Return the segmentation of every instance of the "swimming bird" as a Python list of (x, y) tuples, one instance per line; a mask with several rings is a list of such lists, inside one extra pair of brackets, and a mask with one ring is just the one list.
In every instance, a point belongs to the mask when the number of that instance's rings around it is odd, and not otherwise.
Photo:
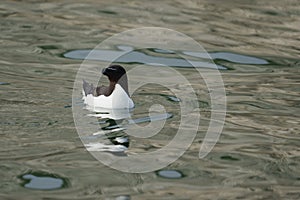
[(108, 86), (103, 86), (94, 87), (94, 85), (87, 82), (83, 79), (83, 99), (85, 104), (90, 107), (95, 108), (118, 109), (126, 109), (134, 107), (134, 103), (129, 95), (128, 86), (128, 82), (127, 75), (125, 70), (122, 66), (118, 65), (112, 65), (102, 70), (102, 74), (107, 76), (110, 82)]

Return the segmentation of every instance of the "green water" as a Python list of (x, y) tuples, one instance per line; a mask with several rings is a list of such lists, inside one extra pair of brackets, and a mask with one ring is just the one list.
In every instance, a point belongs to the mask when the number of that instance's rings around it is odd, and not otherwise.
[[(299, 45), (300, 4), (297, 0), (279, 1), (162, 1), (70, 1), (51, 2), (36, 1), (24, 2), (3, 0), (0, 5), (0, 55), (0, 102), (1, 106), (0, 131), (0, 199), (164, 199), (300, 199), (300, 191), (299, 115), (300, 111), (299, 86)], [(200, 100), (201, 120), (200, 127), (196, 138), (191, 146), (180, 159), (160, 171), (141, 174), (133, 174), (120, 172), (105, 166), (93, 158), (91, 154), (84, 148), (75, 128), (72, 113), (72, 92), (74, 80), (82, 60), (63, 57), (68, 52), (93, 49), (96, 45), (114, 34), (130, 29), (143, 27), (155, 26), (169, 28), (183, 33), (195, 39), (210, 53), (217, 65), (227, 68), (221, 71), (227, 95), (227, 113), (225, 126), (220, 139), (211, 153), (204, 159), (198, 159), (199, 149), (205, 133), (210, 115), (210, 103), (204, 82), (189, 68), (177, 69), (192, 81), (200, 83), (193, 85)], [(135, 113), (136, 119), (143, 118), (151, 102), (162, 102), (173, 115), (160, 135), (147, 139), (130, 138), (129, 151), (138, 152), (154, 151), (165, 145), (174, 135), (178, 118), (178, 104), (181, 100), (168, 99), (171, 94), (162, 87), (149, 85), (134, 94), (132, 98), (138, 104)], [(154, 49), (152, 53), (167, 57), (173, 52)], [(25, 187), (29, 180), (24, 180), (24, 176), (41, 181), (36, 185), (32, 181), (30, 187)], [(130, 68), (138, 64), (123, 61), (123, 64)], [(55, 186), (51, 187), (51, 178), (55, 178)]]

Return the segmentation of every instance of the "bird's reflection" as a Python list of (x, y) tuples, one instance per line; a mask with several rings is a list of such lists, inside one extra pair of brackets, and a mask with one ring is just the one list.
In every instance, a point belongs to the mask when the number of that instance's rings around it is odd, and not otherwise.
[[(100, 131), (93, 133), (94, 138), (90, 138), (89, 142), (85, 144), (85, 145), (89, 151), (96, 151), (109, 152), (115, 155), (120, 156), (126, 156), (125, 151), (129, 148), (130, 140), (128, 135), (123, 131), (128, 123), (127, 119), (131, 117), (131, 111), (133, 110), (127, 109), (109, 109), (90, 107), (86, 107), (86, 109), (93, 112), (92, 114), (88, 114), (88, 116), (97, 118), (98, 125), (100, 126), (99, 129)], [(101, 137), (102, 140), (98, 141), (98, 137)], [(110, 141), (110, 144), (107, 144), (107, 141)]]
[(122, 131), (120, 131), (125, 129), (120, 129), (123, 126), (119, 125), (124, 121), (124, 119), (120, 119), (116, 120), (112, 119), (108, 119), (105, 121), (109, 124), (108, 125), (101, 128), (103, 130), (113, 130), (118, 129), (120, 130), (119, 131), (116, 131), (110, 134), (107, 134), (107, 138), (111, 141), (112, 144), (117, 145), (122, 145), (128, 148), (129, 146), (129, 138), (127, 134)]
[[(86, 109), (93, 112), (87, 116), (97, 118), (97, 123), (96, 123), (99, 127), (99, 131), (94, 133), (90, 136), (84, 138), (84, 142), (86, 147), (88, 151), (92, 151), (109, 152), (115, 155), (120, 156), (127, 156), (126, 151), (130, 145), (130, 140), (129, 136), (124, 130), (128, 129), (132, 125), (141, 123), (159, 121), (168, 119), (172, 117), (173, 115), (169, 113), (151, 114), (147, 113), (148, 116), (134, 119), (131, 118), (132, 109), (106, 109), (91, 107), (86, 107)], [(109, 141), (109, 144), (106, 143)]]

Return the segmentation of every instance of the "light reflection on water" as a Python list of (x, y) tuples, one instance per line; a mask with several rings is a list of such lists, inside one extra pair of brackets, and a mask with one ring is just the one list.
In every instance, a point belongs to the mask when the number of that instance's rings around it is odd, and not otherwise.
[[(99, 131), (88, 135), (81, 136), (81, 139), (88, 151), (94, 152), (99, 151), (115, 153), (116, 152), (121, 153), (125, 153), (122, 155), (126, 155), (125, 151), (128, 149), (130, 142), (129, 136), (124, 132), (130, 125), (141, 124), (149, 123), (162, 120), (166, 120), (172, 117), (173, 115), (169, 113), (159, 114), (155, 114), (147, 113), (143, 114), (148, 116), (137, 118), (132, 118), (131, 113), (134, 110), (122, 109), (109, 109), (97, 108), (89, 108), (87, 109), (93, 113), (87, 115), (88, 117), (92, 117), (97, 118), (97, 123), (99, 126)], [(106, 144), (108, 139), (112, 144)]]
[(151, 56), (139, 51), (132, 51), (122, 56), (123, 52), (122, 51), (104, 50), (100, 50), (98, 49), (93, 51), (89, 50), (74, 50), (66, 53), (63, 55), (67, 58), (78, 59), (84, 60), (89, 54), (89, 59), (93, 60), (108, 61), (108, 62), (125, 63), (129, 64), (132, 63), (146, 64), (150, 64), (154, 66), (160, 66), (162, 65), (176, 67), (186, 67), (190, 68), (194, 66), (197, 67), (212, 68), (216, 68), (216, 66), (220, 69), (224, 70), (226, 67), (219, 65), (215, 65), (209, 62), (199, 61), (187, 60), (180, 58), (172, 58), (155, 56)]
[(20, 178), (24, 181), (23, 185), (26, 189), (27, 188), (35, 190), (55, 190), (64, 188), (69, 187), (68, 180), (60, 177), (56, 175), (44, 172), (42, 172), (36, 171), (38, 172), (33, 172), (27, 173), (21, 176)]
[[(216, 60), (225, 60), (234, 63), (244, 64), (259, 65), (264, 65), (269, 62), (263, 59), (250, 56), (242, 55), (234, 53), (224, 52), (213, 52), (208, 54), (200, 52), (193, 52), (191, 51), (177, 52), (186, 55), (194, 57), (194, 59), (188, 60), (178, 57), (164, 57), (164, 55), (169, 54), (176, 54), (176, 52), (170, 50), (160, 49), (146, 49), (149, 51), (153, 51), (158, 53), (161, 55), (149, 55), (145, 53), (140, 50), (134, 50), (134, 48), (129, 46), (118, 46), (118, 50), (102, 50), (98, 49), (92, 50), (74, 50), (64, 53), (64, 57), (74, 59), (78, 59), (83, 60), (87, 58), (91, 60), (107, 61), (108, 62), (125, 63), (129, 64), (132, 63), (149, 64), (154, 65), (158, 64), (160, 66), (162, 65), (176, 67), (185, 67), (189, 68), (194, 67), (211, 68), (215, 68), (215, 65), (211, 63), (210, 59)], [(224, 66), (216, 64), (217, 68), (221, 70), (228, 69)], [(204, 61), (195, 60), (195, 58), (199, 58)], [(122, 56), (122, 55), (125, 51), (129, 52)]]
[[(151, 1), (137, 1), (115, 2), (110, 1), (68, 2), (50, 2), (2, 1), (0, 8), (1, 25), (0, 92), (1, 113), (0, 142), (0, 196), (4, 199), (74, 199), (78, 198), (95, 199), (196, 199), (245, 199), (299, 199), (300, 174), (299, 147), (299, 25), (299, 3), (291, 0), (270, 2), (265, 0), (259, 2), (247, 1), (193, 1), (166, 1), (155, 4)], [(185, 178), (175, 179), (159, 178), (155, 172), (139, 175), (122, 173), (103, 166), (88, 153), (79, 139), (74, 126), (70, 104), (74, 78), (81, 61), (60, 57), (64, 53), (72, 50), (92, 49), (97, 44), (115, 33), (141, 26), (153, 26), (168, 27), (187, 34), (203, 45), (217, 64), (235, 70), (221, 70), (228, 96), (227, 113), (225, 128), (217, 145), (205, 160), (196, 159), (209, 119), (209, 101), (206, 97), (205, 87), (201, 84), (194, 85), (202, 103), (201, 121), (199, 134), (193, 144), (183, 157), (170, 166), (167, 170), (175, 170), (183, 173)], [(53, 191), (41, 192), (22, 187), (23, 181), (18, 177), (33, 169), (39, 171), (49, 171), (67, 178), (72, 183), (68, 187)], [(171, 123), (159, 138), (137, 142), (130, 138), (130, 146), (142, 152), (160, 149), (172, 136), (177, 127)], [(148, 87), (146, 92), (137, 94), (135, 101), (146, 99), (154, 100), (153, 95), (158, 93), (156, 88)], [(150, 55), (158, 54), (162, 57), (171, 58), (174, 52), (154, 48)], [(188, 67), (179, 70), (192, 80), (199, 80)], [(155, 95), (155, 99), (164, 100), (168, 103), (177, 103), (166, 100), (165, 96)], [(111, 143), (120, 141), (117, 134), (111, 136)], [(137, 119), (144, 117), (145, 111), (135, 113)], [(176, 109), (168, 111), (175, 115), (169, 121), (176, 120)], [(119, 46), (119, 50), (130, 50), (129, 47)], [(198, 55), (189, 55), (192, 60)], [(107, 64), (99, 61), (103, 67)]]

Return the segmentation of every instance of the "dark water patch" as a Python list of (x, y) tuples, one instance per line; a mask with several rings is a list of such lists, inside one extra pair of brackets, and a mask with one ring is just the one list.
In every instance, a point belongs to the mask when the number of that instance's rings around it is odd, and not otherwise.
[[(86, 59), (120, 63), (133, 64), (147, 64), (155, 66), (169, 66), (173, 67), (192, 68), (196, 67), (199, 68), (210, 68), (215, 69), (226, 70), (227, 68), (221, 65), (216, 65), (209, 60), (202, 61), (186, 60), (180, 57), (172, 58), (168, 57), (148, 55), (143, 52), (135, 50), (131, 51), (107, 50), (102, 50), (98, 49), (96, 50), (75, 50), (69, 51), (63, 54), (63, 57), (73, 59), (82, 60)], [(127, 47), (130, 48), (132, 47)]]
[[(264, 59), (251, 56), (234, 53), (226, 52), (211, 52), (209, 54), (214, 61), (220, 60), (224, 60), (229, 62), (241, 64), (245, 64), (262, 65), (269, 64), (269, 62), (268, 61)], [(192, 52), (187, 51), (183, 53), (190, 56), (201, 58), (204, 58), (209, 59), (209, 58), (206, 53)]]
[(6, 82), (0, 82), (0, 85), (10, 85), (10, 83)]
[(118, 13), (113, 11), (107, 10), (98, 10), (99, 13), (101, 13), (113, 15), (117, 15)]
[(20, 176), (18, 177), (23, 181), (22, 186), (26, 188), (37, 190), (53, 190), (60, 189), (64, 188), (69, 187), (69, 181), (65, 178), (60, 177), (57, 175), (45, 172), (44, 172), (38, 171), (40, 172), (30, 172)]
[(210, 54), (214, 60), (217, 59), (226, 60), (230, 62), (242, 64), (253, 64), (262, 65), (270, 63), (266, 60), (259, 58), (251, 56), (243, 55), (234, 53), (224, 52), (217, 52), (213, 53), (210, 53)]
[(276, 16), (283, 15), (278, 12), (273, 10), (266, 10), (262, 12), (262, 13), (273, 16)]
[(53, 45), (42, 45), (38, 46), (38, 47), (44, 50), (53, 50), (60, 49), (60, 47)]
[(225, 155), (220, 157), (222, 160), (235, 161), (239, 161), (240, 159), (233, 157), (229, 155)]
[[(159, 96), (161, 96), (165, 98), (169, 101), (174, 102), (181, 102), (181, 99), (175, 96), (168, 95), (164, 94), (159, 94)], [(154, 95), (156, 94), (148, 93), (143, 93), (143, 95)]]
[(27, 29), (29, 29), (33, 27), (30, 25), (23, 25), (20, 27)]
[(250, 96), (251, 97), (255, 95), (253, 94), (252, 94), (244, 92), (245, 93), (239, 92), (237, 92), (233, 91), (235, 92), (229, 91), (227, 93), (228, 96)]
[(47, 122), (49, 123), (46, 125), (50, 126), (55, 124), (59, 122), (56, 120), (54, 121)]
[(183, 178), (183, 174), (179, 171), (175, 170), (160, 170), (156, 172), (157, 175), (164, 178), (172, 179), (176, 179)]
[(19, 12), (11, 12), (7, 11), (6, 13), (1, 13), (0, 16), (4, 18), (9, 17), (9, 16), (17, 14)]
[(46, 75), (52, 74), (53, 72), (46, 71), (42, 70), (34, 70), (34, 72), (39, 74)]

